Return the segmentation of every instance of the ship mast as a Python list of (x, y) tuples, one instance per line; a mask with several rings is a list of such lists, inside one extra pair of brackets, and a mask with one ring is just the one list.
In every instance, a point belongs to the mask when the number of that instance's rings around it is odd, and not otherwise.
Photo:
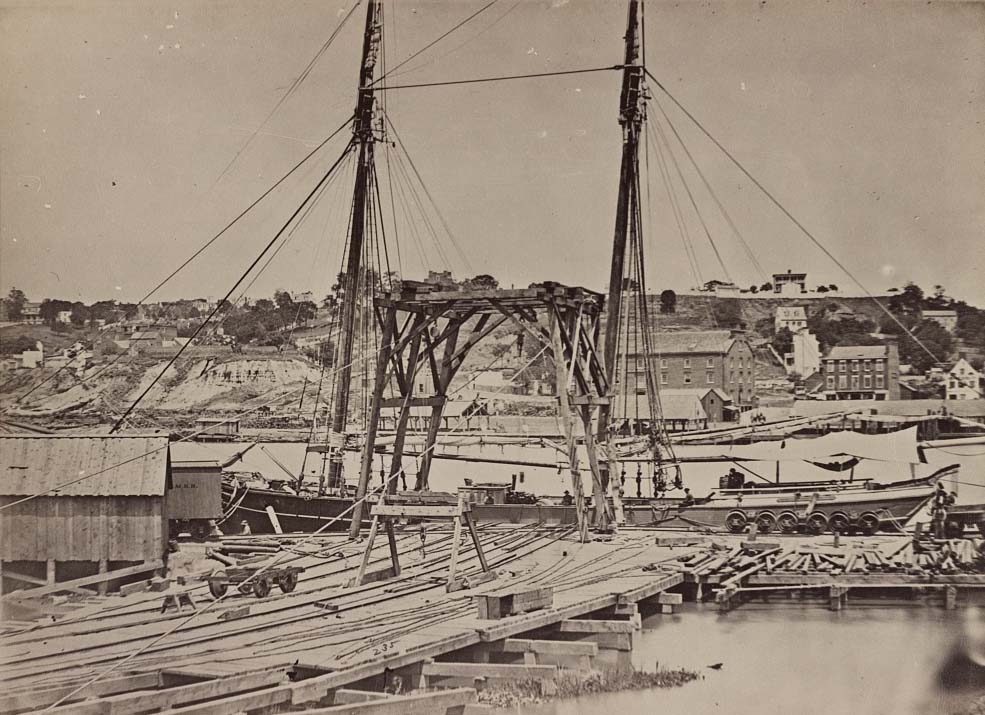
[[(362, 56), (359, 76), (358, 97), (353, 126), (354, 142), (358, 147), (358, 159), (352, 208), (340, 330), (340, 346), (338, 354), (338, 373), (331, 427), (332, 433), (343, 434), (346, 427), (349, 403), (353, 348), (358, 301), (357, 292), (364, 270), (363, 257), (367, 218), (367, 202), (371, 172), (374, 161), (375, 136), (373, 131), (375, 96), (373, 81), (382, 38), (382, 4), (377, 0), (370, 0), (367, 9)], [(329, 487), (340, 488), (342, 480), (342, 459), (331, 459), (329, 467)]]
[[(629, 0), (622, 87), (620, 99), (619, 120), (623, 134), (622, 155), (608, 294), (606, 305), (606, 323), (603, 359), (610, 388), (616, 385), (618, 340), (623, 316), (623, 293), (627, 287), (624, 280), (627, 252), (627, 236), (635, 226), (635, 214), (639, 209), (637, 190), (639, 183), (639, 144), (645, 118), (645, 99), (643, 91), (644, 70), (640, 58), (639, 0)], [(603, 404), (600, 409), (596, 438), (603, 444), (607, 443), (612, 404)], [(608, 484), (609, 472), (608, 465), (601, 465), (603, 486)], [(608, 449), (610, 460), (615, 456)]]

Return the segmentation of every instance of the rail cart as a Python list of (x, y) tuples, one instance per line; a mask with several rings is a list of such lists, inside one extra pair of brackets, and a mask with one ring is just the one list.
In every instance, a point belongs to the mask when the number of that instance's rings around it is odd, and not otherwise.
[(283, 593), (290, 593), (297, 586), (298, 576), (305, 568), (296, 566), (274, 567), (268, 569), (254, 579), (254, 575), (263, 568), (260, 564), (256, 566), (237, 566), (215, 572), (208, 577), (209, 590), (216, 599), (225, 595), (230, 585), (234, 586), (244, 595), (252, 592), (258, 598), (265, 598), (269, 593), (273, 584), (278, 585)]

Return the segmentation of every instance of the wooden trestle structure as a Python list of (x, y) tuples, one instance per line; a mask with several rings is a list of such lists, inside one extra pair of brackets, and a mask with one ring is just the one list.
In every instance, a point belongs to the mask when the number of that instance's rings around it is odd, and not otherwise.
[[(561, 421), (566, 437), (574, 498), (582, 540), (587, 539), (587, 508), (576, 449), (579, 438), (584, 439), (592, 475), (592, 493), (595, 505), (596, 523), (603, 526), (612, 519), (596, 447), (594, 427), (599, 406), (608, 405), (609, 381), (598, 349), (604, 298), (600, 293), (550, 282), (526, 289), (505, 289), (462, 291), (441, 291), (428, 284), (405, 282), (399, 292), (388, 293), (376, 301), (375, 316), (382, 335), (350, 534), (357, 537), (370, 479), (381, 408), (399, 409), (387, 491), (396, 494), (398, 477), (401, 473), (407, 424), (412, 408), (432, 409), (415, 489), (426, 490), (434, 448), (452, 380), (474, 346), (499, 327), (509, 323), (539, 343), (552, 355), (556, 368)], [(434, 390), (429, 394), (418, 394), (414, 377), (420, 370), (430, 370)]]

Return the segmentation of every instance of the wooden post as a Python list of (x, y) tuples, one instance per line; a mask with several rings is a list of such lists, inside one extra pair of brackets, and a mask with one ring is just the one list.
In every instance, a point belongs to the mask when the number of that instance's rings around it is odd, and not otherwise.
[[(374, 514), (371, 524), (366, 546), (360, 566), (352, 585), (357, 586), (361, 585), (364, 576), (370, 559), (373, 546), (378, 529), (380, 516)], [(384, 498), (383, 494), (381, 494), (378, 502), (382, 505)]]
[(950, 585), (945, 587), (945, 608), (948, 610), (955, 610), (957, 603), (957, 587)]
[[(421, 339), (419, 327), (426, 319), (423, 315), (417, 317), (410, 329), (418, 333), (410, 340), (409, 351), (403, 375), (403, 384), (399, 385), (403, 402), (401, 406), (395, 429), (393, 449), (390, 471), (390, 475), (398, 475), (402, 469), (402, 460), (408, 419), (411, 412), (411, 402), (413, 398), (416, 375)], [(395, 494), (397, 490), (397, 479), (393, 478), (387, 485), (385, 491), (390, 494)], [(398, 361), (402, 358), (399, 353), (393, 356)]]
[[(457, 563), (459, 554), (462, 522), (461, 513), (454, 521), (454, 525), (450, 561), (447, 584), (449, 591), (452, 588), (457, 567)], [(461, 510), (463, 496), (459, 495), (459, 509)]]
[(582, 543), (587, 542), (587, 524), (585, 520), (585, 503), (581, 477), (578, 465), (577, 448), (574, 427), (574, 420), (569, 402), (567, 378), (564, 362), (564, 354), (560, 334), (560, 328), (556, 310), (551, 310), (549, 316), (551, 338), (556, 377), (556, 389), (558, 394), (560, 423), (565, 433), (571, 478), (575, 501), (576, 516), (579, 538)]
[[(425, 442), (423, 446), (419, 472), (420, 476), (420, 490), (428, 490), (430, 467), (433, 460), (433, 449), (441, 426), (445, 400), (433, 406), (428, 425), (428, 429)], [(460, 325), (456, 325), (447, 336), (442, 361), (433, 377), (436, 378), (435, 393), (444, 399), (456, 371), (453, 361), (457, 346)], [(453, 317), (449, 320), (458, 321), (457, 317)]]
[(46, 563), (46, 585), (54, 585), (56, 582), (56, 561), (53, 559), (48, 559)]
[[(99, 559), (98, 572), (100, 574), (105, 574), (108, 570), (108, 559), (104, 558)], [(99, 595), (107, 595), (108, 581), (101, 581), (98, 585), (98, 591)]]
[(379, 425), (381, 404), (387, 381), (388, 367), (390, 360), (391, 345), (396, 325), (396, 307), (389, 306), (383, 322), (380, 353), (377, 361), (373, 394), (365, 442), (361, 456), (360, 471), (348, 537), (355, 540), (359, 536), (362, 520), (364, 504), (361, 500), (366, 496), (370, 477), (376, 436)]
[(484, 572), (488, 572), (490, 570), (482, 548), (474, 522), (472, 519), (470, 511), (465, 511), (463, 517), (473, 540), (479, 561)]
[(385, 519), (385, 527), (389, 545), (389, 549), (395, 577), (400, 575), (401, 569), (400, 570), (398, 551), (394, 531), (392, 519)]

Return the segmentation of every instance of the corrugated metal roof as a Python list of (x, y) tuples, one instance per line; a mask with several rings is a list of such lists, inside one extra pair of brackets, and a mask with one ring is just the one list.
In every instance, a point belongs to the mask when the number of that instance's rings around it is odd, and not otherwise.
[(41, 493), (72, 481), (79, 480), (49, 495), (66, 496), (161, 496), (165, 493), (169, 452), (169, 437), (157, 435), (136, 436), (0, 436), (0, 496), (26, 496)]

